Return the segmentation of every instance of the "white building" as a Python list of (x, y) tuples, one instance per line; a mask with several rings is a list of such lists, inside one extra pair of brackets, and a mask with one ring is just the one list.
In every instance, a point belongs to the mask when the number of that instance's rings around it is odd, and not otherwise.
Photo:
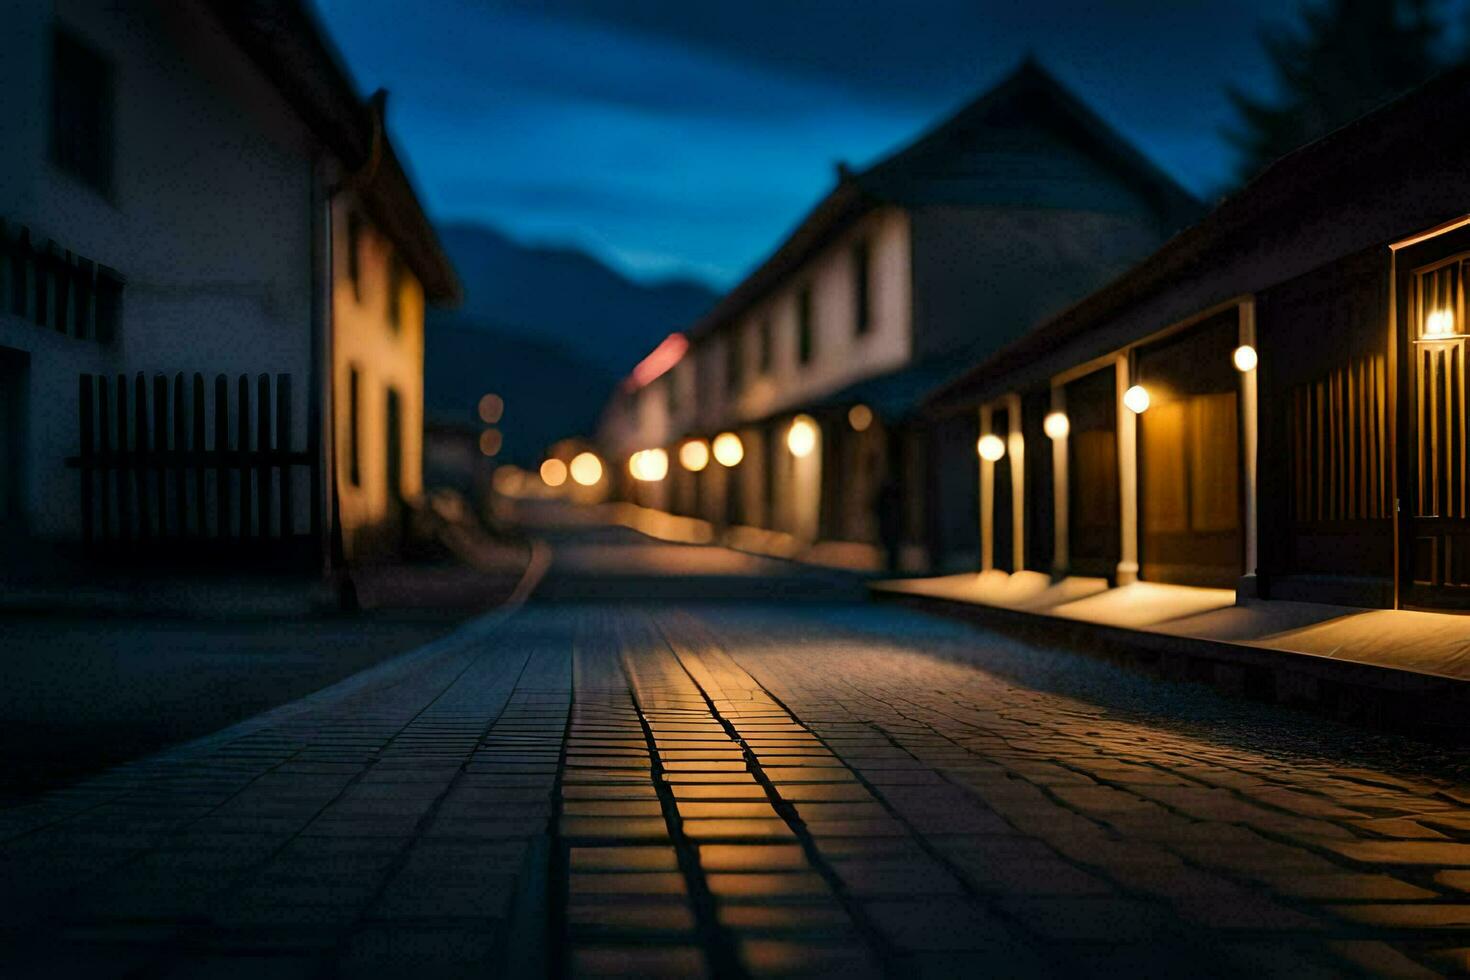
[[(974, 521), (943, 523), (951, 513), (977, 513), (976, 420), (928, 432), (906, 425), (923, 394), (1124, 269), (1194, 217), (1198, 204), (1034, 63), (1028, 61), (1007, 79), (907, 146), (861, 172), (840, 168), (836, 186), (756, 269), (689, 331), (689, 352), (655, 378), (648, 369), (629, 379), (609, 407), (602, 431), (604, 449), (615, 462), (643, 449), (663, 448), (672, 462), (665, 481), (633, 481), (625, 491), (641, 503), (726, 525), (779, 531), (803, 546), (826, 543), (886, 545), (891, 558), (911, 566), (974, 563), (979, 553)], [(711, 464), (691, 473), (676, 461), (685, 440), (706, 441), (727, 431), (739, 438), (744, 454), (735, 467)]]
[[(400, 496), (418, 493), (423, 302), (454, 300), (458, 283), (383, 131), (381, 100), (363, 101), (303, 5), (295, 0), (57, 0), (53, 3), (0, 0), (0, 220), (0, 509), (11, 534), (60, 541), (146, 536), (169, 540), (286, 539), (319, 556), (340, 528), (350, 550), (359, 528), (392, 520), (385, 484), (397, 475)], [(240, 444), (242, 419), (250, 447), (298, 454), (253, 479), (198, 454)], [(67, 457), (116, 451), (121, 437), (136, 451), (142, 438), (166, 466), (153, 473), (123, 466), (88, 471), (66, 466)], [(90, 448), (79, 378), (106, 377), (109, 387), (91, 386)], [(215, 412), (216, 375), (228, 375), (228, 414)], [(248, 416), (239, 411), (241, 375), (253, 402)], [(397, 400), (396, 436), (389, 433), (388, 401)], [(120, 407), (132, 429), (118, 432)]]

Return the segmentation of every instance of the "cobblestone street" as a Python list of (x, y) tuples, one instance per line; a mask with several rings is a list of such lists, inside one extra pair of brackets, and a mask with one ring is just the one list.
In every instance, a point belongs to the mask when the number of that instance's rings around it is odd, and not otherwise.
[[(900, 610), (833, 601), (659, 602), (655, 579), (647, 603), (596, 598), (606, 567), (580, 577), (565, 548), (542, 600), (477, 622), (440, 643), (370, 669), (316, 696), (1, 813), (4, 977), (429, 976), (513, 975), (746, 976), (1423, 976), (1470, 971), (1470, 787), (1461, 753), (1127, 674), (1109, 665)], [(786, 570), (796, 594), (807, 579)]]

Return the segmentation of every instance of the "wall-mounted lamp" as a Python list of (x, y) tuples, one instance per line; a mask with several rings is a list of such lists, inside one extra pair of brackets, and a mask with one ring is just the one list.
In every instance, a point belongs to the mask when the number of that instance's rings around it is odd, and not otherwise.
[(977, 443), (977, 452), (981, 459), (990, 462), (996, 462), (1003, 458), (1006, 452), (1005, 442), (997, 435), (989, 433), (980, 437)]
[(1045, 416), (1043, 423), (1043, 430), (1046, 436), (1053, 440), (1059, 440), (1067, 437), (1070, 430), (1070, 423), (1068, 418), (1063, 412), (1054, 411)]
[(727, 468), (737, 466), (743, 459), (744, 451), (742, 441), (738, 435), (732, 432), (726, 432), (718, 435), (713, 442), (713, 455), (716, 461)]
[(603, 467), (599, 458), (593, 453), (589, 451), (584, 451), (573, 458), (569, 468), (572, 479), (581, 486), (594, 486), (602, 479)]
[(1466, 335), (1458, 332), (1454, 312), (1449, 309), (1440, 309), (1429, 312), (1425, 317), (1422, 332), (1414, 343), (1434, 347), (1446, 347), (1456, 345), (1465, 341)]
[(645, 482), (659, 482), (667, 476), (668, 466), (668, 457), (666, 451), (661, 448), (654, 448), (635, 452), (629, 459), (629, 472), (635, 479)]
[(858, 404), (851, 407), (848, 413), (848, 421), (854, 431), (864, 433), (872, 424), (874, 417), (872, 410), (864, 404)]
[(1253, 346), (1247, 344), (1239, 346), (1235, 349), (1232, 355), (1232, 360), (1235, 367), (1240, 373), (1248, 373), (1255, 369), (1258, 363), (1258, 355)]
[(1136, 414), (1142, 414), (1150, 407), (1150, 395), (1146, 388), (1136, 384), (1126, 390), (1123, 396), (1123, 402), (1126, 408)]
[(701, 439), (691, 439), (682, 444), (679, 451), (679, 459), (682, 466), (690, 472), (700, 472), (707, 467), (710, 457), (710, 449), (708, 443)]
[(792, 455), (798, 458), (805, 458), (813, 452), (816, 446), (818, 434), (817, 425), (813, 419), (805, 415), (798, 415), (792, 422), (787, 434), (787, 446)]
[(554, 458), (548, 458), (540, 465), (540, 475), (543, 481), (548, 487), (557, 488), (564, 484), (568, 475), (568, 468), (562, 460)]

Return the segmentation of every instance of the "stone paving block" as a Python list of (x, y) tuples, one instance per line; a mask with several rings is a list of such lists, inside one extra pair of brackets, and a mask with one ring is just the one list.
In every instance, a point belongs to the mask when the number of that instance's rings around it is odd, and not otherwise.
[(1376, 977), (1388, 977), (1397, 980), (1432, 980), (1443, 975), (1416, 962), (1386, 943), (1368, 940), (1343, 940), (1330, 943), (1328, 947), (1344, 961), (1357, 969)]
[(369, 924), (355, 932), (346, 942), (337, 961), (336, 969), (339, 975), (369, 978), (448, 978), (490, 973), (494, 970), (497, 947), (496, 935), (490, 927), (378, 925)]
[(699, 862), (705, 872), (769, 872), (807, 869), (808, 863), (801, 848), (796, 845), (703, 844), (699, 848)]
[(863, 906), (865, 912), (890, 943), (900, 951), (988, 950), (998, 954), (1016, 945), (1017, 937), (1005, 923), (977, 901), (958, 897), (938, 899), (867, 901)]
[(574, 872), (599, 871), (630, 872), (651, 871), (677, 871), (677, 862), (673, 847), (629, 846), (625, 847), (571, 847), (569, 858), (569, 868)]
[(570, 875), (568, 888), (570, 896), (617, 895), (637, 896), (642, 895), (681, 896), (687, 894), (687, 884), (682, 874), (674, 872), (645, 872), (641, 873), (575, 873)]
[(1434, 903), (1327, 905), (1327, 909), (1344, 919), (1382, 929), (1429, 930), (1449, 929), (1470, 931), (1470, 904)]
[(716, 918), (723, 927), (745, 935), (797, 935), (807, 939), (839, 939), (856, 935), (856, 928), (847, 912), (835, 904), (775, 905), (760, 903), (721, 901)]
[(895, 859), (879, 860), (851, 858), (833, 862), (833, 867), (849, 893), (862, 898), (895, 897), (913, 897), (939, 895), (959, 895), (964, 891), (961, 882), (935, 861), (924, 859)]
[(1131, 899), (1112, 897), (1008, 897), (996, 900), (998, 907), (1033, 932), (1054, 940), (1096, 942), (1142, 942), (1152, 940), (1168, 931), (1167, 918), (1159, 908)]
[(739, 944), (739, 954), (743, 964), (750, 974), (755, 977), (782, 976), (861, 978), (882, 976), (877, 961), (866, 951), (847, 944), (774, 939), (746, 939)]
[(569, 902), (566, 911), (567, 923), (574, 940), (604, 939), (622, 937), (646, 941), (688, 938), (695, 927), (694, 916), (687, 902), (675, 897), (619, 897), (614, 899), (602, 896), (587, 898), (577, 897)]
[(794, 838), (795, 834), (782, 819), (731, 818), (727, 819), (684, 819), (681, 828), (683, 834), (693, 840), (785, 840)]
[(607, 977), (616, 976), (662, 978), (702, 978), (710, 975), (702, 950), (694, 946), (659, 947), (643, 946), (580, 946), (572, 951), (569, 960), (569, 974), (574, 977)]

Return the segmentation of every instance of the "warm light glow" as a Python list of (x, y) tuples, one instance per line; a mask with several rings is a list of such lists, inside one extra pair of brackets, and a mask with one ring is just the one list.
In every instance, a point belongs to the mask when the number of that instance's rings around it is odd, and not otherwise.
[(633, 369), (629, 380), (633, 388), (642, 388), (658, 378), (671, 369), (683, 358), (689, 347), (688, 339), (682, 333), (673, 333), (667, 337)]
[(872, 411), (868, 406), (861, 404), (853, 405), (848, 414), (848, 420), (854, 431), (861, 432), (866, 431), (871, 425), (874, 417)]
[(1070, 430), (1069, 418), (1062, 412), (1054, 411), (1045, 416), (1043, 423), (1043, 431), (1051, 440), (1059, 440), (1067, 437)]
[(593, 453), (584, 451), (573, 458), (569, 469), (572, 479), (580, 485), (589, 487), (598, 483), (602, 479), (603, 469), (600, 459)]
[(679, 459), (682, 466), (688, 471), (697, 472), (704, 470), (708, 465), (710, 457), (710, 447), (703, 439), (691, 439), (682, 444), (679, 451)]
[(995, 462), (1003, 458), (1006, 452), (1005, 442), (998, 436), (991, 432), (980, 437), (977, 443), (977, 451), (981, 459), (991, 462)]
[(503, 414), (504, 400), (498, 395), (491, 393), (483, 396), (478, 403), (478, 413), (481, 420), (488, 425), (493, 425), (499, 422)]
[(1241, 345), (1234, 350), (1232, 357), (1235, 368), (1242, 373), (1248, 373), (1256, 368), (1258, 361), (1258, 356), (1256, 351), (1251, 345)]
[(666, 477), (668, 469), (668, 455), (661, 447), (639, 451), (633, 454), (629, 461), (629, 472), (635, 479), (646, 482), (658, 482)]
[(1423, 336), (1427, 338), (1441, 338), (1453, 336), (1455, 331), (1455, 320), (1453, 311), (1449, 309), (1441, 309), (1430, 312), (1426, 318)]
[(1146, 411), (1150, 404), (1150, 396), (1146, 388), (1141, 385), (1134, 385), (1124, 393), (1123, 400), (1125, 407), (1137, 415)]
[(818, 430), (815, 421), (806, 415), (799, 415), (792, 422), (787, 435), (787, 446), (791, 453), (798, 458), (805, 458), (813, 452), (817, 444)]
[(483, 455), (489, 457), (496, 456), (502, 447), (503, 441), (502, 434), (494, 428), (483, 431), (479, 438), (479, 448)]
[(726, 432), (718, 435), (713, 442), (713, 455), (717, 462), (726, 467), (733, 467), (737, 465), (743, 460), (744, 452), (743, 443), (739, 436), (732, 432)]
[(568, 474), (568, 469), (565, 463), (559, 459), (551, 458), (544, 460), (540, 467), (540, 475), (544, 483), (548, 486), (554, 488), (562, 486), (566, 481)]

